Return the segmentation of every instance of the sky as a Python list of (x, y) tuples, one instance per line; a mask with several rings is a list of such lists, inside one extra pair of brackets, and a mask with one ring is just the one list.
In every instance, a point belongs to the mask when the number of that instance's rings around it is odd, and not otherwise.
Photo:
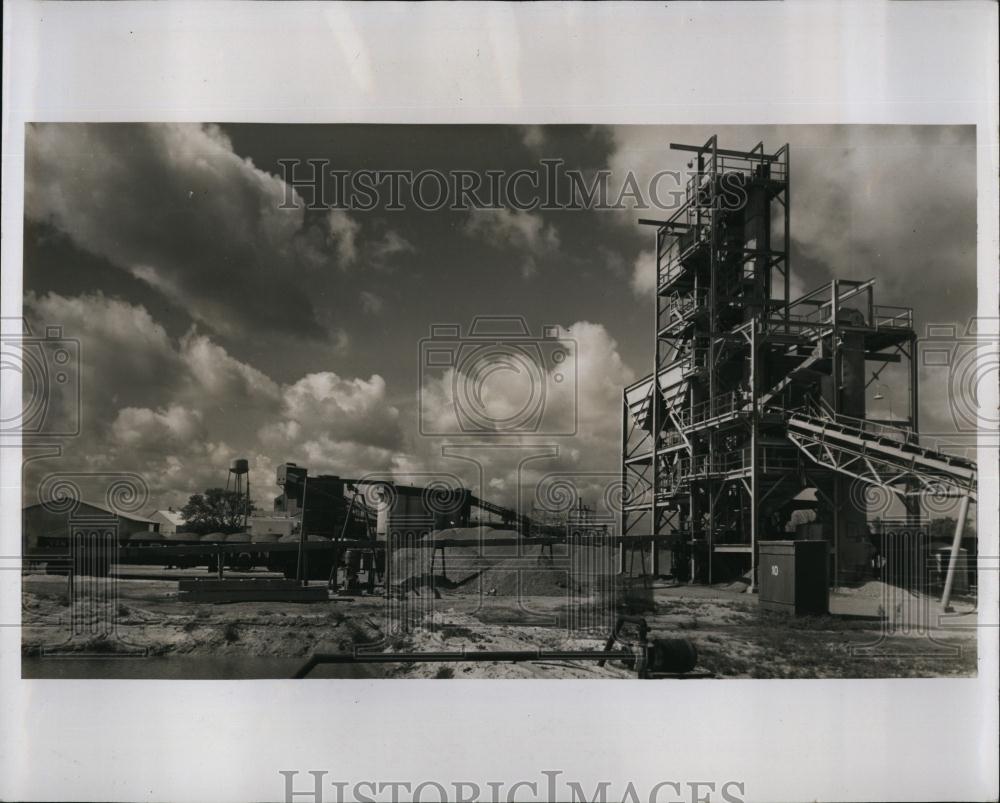
[[(776, 126), (715, 127), (32, 124), (26, 138), (24, 253), (25, 316), (35, 333), (55, 324), (80, 344), (81, 434), (63, 442), (60, 457), (30, 461), (25, 470), (25, 501), (35, 501), (40, 482), (52, 472), (138, 472), (150, 488), (149, 509), (179, 504), (205, 487), (225, 485), (230, 460), (245, 456), (251, 463), (251, 487), (259, 505), (270, 507), (276, 465), (287, 461), (346, 477), (381, 475), (422, 485), (436, 478), (471, 485), (481, 496), (525, 509), (570, 476), (589, 503), (620, 470), (621, 389), (652, 369), (652, 228), (636, 224), (639, 217), (664, 218), (669, 212), (620, 209), (451, 210), (391, 209), (308, 209), (304, 191), (286, 185), (281, 160), (323, 159), (338, 170), (538, 171), (542, 159), (558, 159), (587, 177), (607, 169), (616, 188), (630, 171), (643, 187), (658, 170), (682, 170), (690, 155), (667, 148), (670, 142), (700, 143), (718, 133), (720, 148), (791, 147), (793, 295), (834, 278), (876, 279), (876, 303), (914, 306), (918, 331), (932, 323), (966, 324), (976, 307), (975, 136), (974, 127)], [(497, 439), (463, 432), (451, 391), (454, 372), (429, 366), (425, 347), (432, 326), (457, 325), (465, 335), (477, 315), (523, 318), (536, 345), (544, 327), (558, 326), (567, 358), (554, 385), (555, 368), (541, 378), (548, 394), (537, 430)], [(952, 430), (946, 381), (922, 368), (921, 427), (938, 433)], [(526, 386), (508, 376), (486, 382), (484, 405), (496, 416), (521, 410)], [(883, 404), (901, 416), (907, 399), (890, 372), (883, 377)]]

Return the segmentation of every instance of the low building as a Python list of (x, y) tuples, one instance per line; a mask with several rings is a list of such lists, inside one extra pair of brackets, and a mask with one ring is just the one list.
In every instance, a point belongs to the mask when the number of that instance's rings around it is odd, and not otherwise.
[(25, 507), (22, 513), (22, 535), (25, 560), (45, 559), (48, 554), (68, 554), (71, 535), (75, 532), (112, 532), (120, 546), (130, 542), (136, 543), (145, 539), (159, 541), (159, 522), (141, 515), (113, 509), (103, 504), (82, 500), (50, 500)]
[(149, 517), (152, 521), (159, 523), (159, 532), (165, 534), (172, 534), (185, 531), (187, 528), (187, 523), (181, 512), (173, 507), (170, 507), (166, 509), (154, 511)]

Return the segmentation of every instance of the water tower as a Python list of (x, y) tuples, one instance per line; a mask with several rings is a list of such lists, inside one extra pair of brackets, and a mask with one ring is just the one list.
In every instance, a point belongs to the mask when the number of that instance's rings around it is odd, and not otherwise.
[(249, 483), (249, 464), (247, 459), (239, 458), (231, 461), (227, 482), (227, 491), (233, 491), (237, 497), (238, 521), (242, 531), (247, 530), (251, 507)]

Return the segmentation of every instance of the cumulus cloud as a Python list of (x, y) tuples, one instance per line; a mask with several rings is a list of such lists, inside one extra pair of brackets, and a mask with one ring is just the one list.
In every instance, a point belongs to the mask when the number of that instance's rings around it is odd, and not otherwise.
[[(417, 410), (394, 403), (383, 376), (353, 377), (329, 371), (313, 372), (283, 385), (194, 328), (173, 340), (142, 306), (95, 294), (72, 298), (51, 294), (28, 297), (29, 314), (41, 324), (59, 320), (80, 339), (83, 357), (85, 434), (67, 445), (58, 469), (81, 468), (90, 471), (134, 471), (145, 477), (156, 505), (183, 503), (190, 494), (225, 482), (230, 459), (247, 456), (251, 462), (251, 485), (261, 504), (268, 505), (277, 464), (289, 460), (308, 466), (311, 472), (358, 476), (374, 473), (421, 485), (435, 477), (455, 477), (486, 498), (507, 504), (528, 504), (546, 478), (559, 471), (573, 475), (582, 495), (591, 502), (613, 481), (617, 470), (621, 387), (634, 379), (607, 330), (598, 323), (576, 322), (561, 334), (568, 358), (557, 362), (551, 349), (543, 350), (544, 416), (538, 431), (513, 434), (487, 448), (479, 437), (471, 450), (455, 421), (454, 374), (427, 380), (421, 394), (433, 400), (431, 428), (442, 434), (424, 438), (419, 432)], [(524, 385), (500, 374), (485, 383), (484, 398), (489, 415), (515, 415), (524, 404)], [(26, 493), (30, 493), (47, 467), (40, 460), (26, 470)], [(464, 450), (465, 460), (444, 454), (447, 443)]]
[(815, 144), (809, 158), (796, 159), (794, 179), (800, 197), (810, 201), (794, 205), (791, 230), (794, 244), (802, 255), (825, 267), (829, 275), (850, 278), (876, 278), (883, 295), (909, 301), (927, 316), (924, 320), (953, 320), (965, 308), (967, 314), (975, 308), (976, 190), (974, 131), (970, 128), (928, 127), (845, 127), (835, 140), (822, 149)]
[(191, 329), (177, 340), (172, 339), (144, 306), (109, 297), (99, 292), (73, 297), (50, 293), (44, 295), (28, 294), (25, 300), (25, 314), (34, 331), (43, 332), (47, 326), (60, 326), (65, 336), (78, 343), (80, 356), (79, 373), (83, 407), (81, 415), (87, 428), (97, 429), (110, 425), (118, 408), (149, 407), (148, 399), (173, 400), (189, 408), (209, 407), (219, 410), (247, 412), (254, 410), (265, 412), (277, 409), (280, 399), (280, 388), (270, 377), (247, 363), (237, 359), (206, 335)]
[(334, 209), (329, 212), (327, 218), (327, 224), (331, 238), (335, 244), (341, 267), (347, 267), (355, 263), (357, 259), (358, 251), (356, 240), (361, 227), (359, 222), (355, 220), (344, 210)]
[(638, 297), (649, 298), (656, 288), (657, 276), (655, 252), (651, 249), (642, 251), (634, 262), (631, 283), (632, 290)]
[(382, 269), (389, 267), (393, 259), (399, 255), (413, 253), (417, 250), (414, 245), (396, 230), (388, 229), (379, 237), (374, 236), (383, 225), (381, 221), (376, 221), (372, 226), (373, 232), (370, 237), (364, 238), (361, 222), (344, 210), (334, 209), (326, 215), (327, 236), (328, 242), (336, 250), (338, 267), (343, 271), (361, 266)]
[(388, 401), (386, 382), (378, 374), (366, 379), (346, 379), (330, 371), (308, 375), (283, 389), (281, 413), (276, 420), (261, 427), (258, 434), (262, 449), (275, 457), (275, 462), (288, 460), (309, 466), (310, 470), (353, 476), (392, 468), (404, 442), (399, 410)]
[(415, 247), (404, 237), (394, 230), (388, 230), (382, 239), (374, 242), (371, 246), (371, 257), (377, 263), (384, 263), (392, 257), (401, 254), (415, 252)]
[(267, 400), (277, 400), (280, 394), (278, 385), (269, 377), (252, 366), (231, 357), (225, 349), (212, 341), (206, 336), (191, 330), (180, 339), (180, 356), (189, 372), (196, 388), (214, 398), (224, 398), (231, 401), (245, 401), (256, 397)]
[[(48, 227), (100, 260), (85, 260), (98, 277), (108, 261), (122, 273), (101, 292), (29, 294), (25, 306), (36, 331), (54, 323), (80, 342), (84, 435), (67, 442), (59, 467), (140, 471), (164, 503), (183, 502), (186, 494), (225, 482), (229, 459), (250, 458), (252, 486), (265, 503), (273, 491), (274, 466), (287, 459), (342, 476), (381, 471), (417, 484), (432, 474), (458, 474), (486, 497), (511, 504), (554, 472), (614, 475), (618, 471), (621, 388), (635, 378), (621, 354), (638, 364), (649, 340), (636, 334), (631, 292), (650, 299), (654, 282), (652, 231), (636, 224), (634, 209), (559, 222), (567, 253), (561, 253), (560, 231), (539, 213), (487, 209), (446, 218), (392, 216), (392, 224), (353, 214), (314, 215), (281, 207), (289, 188), (235, 153), (221, 130), (208, 126), (38, 126), (29, 127), (26, 197), (28, 224), (49, 237)], [(884, 303), (915, 303), (919, 321), (954, 320), (975, 298), (975, 138), (971, 129), (742, 128), (719, 130), (722, 146), (746, 147), (763, 138), (768, 149), (793, 142), (792, 296), (836, 274), (856, 278), (877, 275)], [(554, 381), (554, 366), (546, 365), (545, 419), (540, 429), (484, 443), (460, 434), (456, 421), (455, 372), (427, 379), (420, 391), (433, 402), (429, 420), (438, 435), (422, 437), (410, 369), (391, 355), (376, 368), (362, 362), (379, 352), (370, 342), (351, 342), (353, 315), (385, 312), (382, 289), (361, 272), (411, 260), (421, 284), (445, 310), (484, 299), (483, 286), (454, 279), (464, 257), (480, 263), (491, 254), (528, 276), (547, 262), (564, 277), (553, 317), (576, 321), (564, 334), (575, 341), (576, 395)], [(669, 141), (703, 142), (712, 130), (620, 127), (599, 130), (613, 145), (611, 154), (595, 134), (587, 146), (586, 170), (609, 167), (613, 197), (629, 169), (643, 190), (657, 171), (684, 168), (689, 155), (667, 150)], [(484, 383), (480, 400), (485, 416), (508, 417), (522, 409), (525, 387), (509, 372)], [(941, 377), (924, 370), (921, 396), (925, 429), (944, 427), (948, 400)], [(586, 291), (580, 266), (615, 276), (604, 299)], [(406, 336), (422, 311), (406, 309), (391, 329), (387, 338)], [(544, 132), (530, 127), (514, 133), (528, 147), (545, 148)], [(890, 368), (883, 376), (894, 416), (902, 415)], [(437, 248), (458, 223), (463, 248)], [(682, 185), (667, 176), (658, 185), (661, 201)], [(41, 264), (34, 288), (58, 275)], [(600, 478), (585, 480), (591, 498), (600, 488)], [(410, 291), (404, 274), (392, 298)], [(628, 350), (623, 353), (608, 332), (612, 326)], [(146, 306), (111, 295), (111, 287)], [(469, 459), (443, 454), (448, 445)], [(38, 262), (54, 261), (51, 249)]]
[(282, 208), (291, 192), (284, 182), (234, 153), (230, 142), (216, 126), (158, 125), (33, 124), (27, 131), (25, 209), (28, 219), (49, 223), (70, 237), (77, 246), (103, 258), (156, 289), (214, 332), (234, 333), (250, 327), (314, 336), (321, 335), (307, 292), (291, 280), (301, 269), (304, 209)]
[(125, 405), (134, 402), (144, 406), (149, 397), (171, 393), (179, 381), (183, 368), (178, 353), (164, 328), (154, 320), (145, 307), (108, 297), (99, 292), (70, 298), (54, 293), (39, 295), (29, 293), (24, 300), (24, 313), (34, 332), (43, 334), (49, 326), (60, 326), (64, 336), (79, 344), (80, 364), (78, 368), (84, 403), (83, 417), (86, 426), (105, 426), (108, 420), (107, 413), (114, 403)]
[[(386, 383), (377, 373), (366, 380), (342, 378), (333, 372), (311, 373), (283, 389), (282, 416), (284, 420), (278, 433), (281, 438), (294, 434), (288, 426), (293, 425), (295, 436), (302, 432), (323, 433), (334, 439), (341, 440), (347, 439), (391, 448), (400, 446), (399, 410), (388, 403)], [(268, 425), (261, 432), (263, 440), (273, 440), (274, 430)]]
[(618, 344), (610, 335), (603, 324), (583, 321), (575, 323), (568, 328), (568, 337), (576, 342), (578, 384), (587, 391), (580, 393), (578, 408), (580, 427), (585, 437), (604, 437), (612, 430), (617, 438), (620, 423), (618, 417), (623, 387), (636, 379), (635, 374), (620, 356)]
[(536, 151), (540, 150), (545, 143), (546, 139), (544, 129), (536, 124), (522, 127), (522, 140), (525, 146), (530, 150)]
[[(792, 297), (834, 277), (857, 279), (878, 278), (877, 290), (888, 303), (911, 301), (925, 311), (927, 320), (953, 320), (975, 309), (976, 136), (973, 127), (921, 126), (673, 127), (619, 126), (610, 129), (612, 148), (608, 158), (612, 186), (619, 187), (631, 172), (646, 197), (654, 201), (650, 187), (667, 210), (645, 213), (651, 217), (663, 217), (681, 201), (691, 153), (669, 150), (670, 141), (701, 144), (717, 132), (720, 147), (748, 148), (760, 141), (772, 152), (789, 142), (793, 161), (791, 233)], [(649, 229), (636, 225), (638, 213), (631, 208), (601, 217), (634, 233), (637, 241), (649, 239)]]
[(174, 404), (165, 409), (154, 410), (147, 408), (126, 407), (119, 410), (111, 428), (112, 439), (119, 445), (133, 449), (175, 449), (179, 446), (185, 446), (204, 434), (202, 427), (202, 415), (199, 411), (187, 409), (181, 405)]
[(171, 301), (181, 305), (184, 301), (184, 294), (182, 290), (173, 280), (159, 272), (153, 265), (134, 265), (129, 268), (129, 272), (135, 278), (145, 283), (161, 293)]
[[(561, 334), (570, 357), (561, 362), (536, 362), (536, 373), (524, 375), (514, 365), (483, 374), (481, 382), (471, 372), (448, 368), (437, 375), (427, 375), (419, 391), (425, 436), (414, 438), (411, 453), (397, 462), (399, 469), (454, 472), (488, 498), (511, 505), (519, 502), (529, 507), (543, 489), (546, 479), (558, 474), (570, 478), (590, 504), (614, 483), (619, 468), (621, 388), (636, 378), (621, 357), (616, 342), (602, 324), (583, 321), (574, 323)], [(541, 403), (541, 416), (527, 418), (529, 425), (519, 432), (493, 427), (505, 433), (502, 439), (485, 443), (477, 436), (474, 447), (461, 437), (460, 414), (489, 431), (488, 421), (511, 419)], [(468, 417), (470, 404), (478, 407), (476, 418)], [(542, 386), (546, 389), (544, 398), (531, 393)]]
[(466, 228), (469, 234), (480, 234), (490, 243), (497, 246), (509, 245), (531, 251), (546, 251), (559, 247), (558, 234), (554, 226), (545, 224), (540, 215), (529, 212), (504, 208), (505, 209), (477, 209), (471, 214)]
[[(274, 466), (288, 459), (314, 463), (328, 471), (364, 471), (367, 465), (389, 467), (403, 444), (399, 410), (389, 403), (386, 383), (378, 374), (366, 379), (353, 379), (326, 372), (309, 374), (285, 386), (250, 364), (236, 358), (208, 336), (192, 329), (174, 341), (143, 307), (96, 293), (72, 298), (50, 293), (40, 296), (29, 294), (24, 307), (33, 331), (44, 332), (46, 326), (61, 325), (65, 334), (79, 342), (82, 395), (82, 435), (66, 444), (58, 469), (139, 472), (162, 503), (183, 503), (188, 495), (211, 485), (224, 484), (229, 461), (242, 455), (252, 458), (251, 487), (270, 488), (274, 481)], [(26, 476), (26, 494), (37, 488), (41, 474), (50, 469), (40, 462), (29, 466)]]
[(478, 209), (471, 212), (465, 227), (465, 234), (480, 238), (495, 247), (510, 249), (519, 255), (521, 272), (527, 278), (537, 271), (537, 260), (555, 252), (560, 247), (560, 238), (554, 225), (545, 223), (541, 216), (535, 213), (504, 208), (500, 209)]
[[(912, 306), (919, 334), (931, 323), (956, 323), (961, 331), (976, 308), (976, 136), (973, 127), (923, 126), (836, 126), (673, 128), (624, 126), (611, 129), (613, 146), (608, 165), (617, 181), (631, 170), (644, 188), (658, 171), (672, 171), (659, 182), (660, 196), (666, 201), (678, 185), (672, 173), (685, 175), (691, 154), (668, 150), (669, 141), (700, 143), (718, 132), (720, 147), (746, 148), (762, 140), (770, 152), (789, 142), (792, 162), (791, 259), (790, 295), (792, 300), (835, 277), (860, 280), (875, 277), (875, 303)], [(952, 430), (948, 388), (925, 369), (921, 375), (920, 416), (930, 430)], [(888, 399), (898, 417), (907, 401), (891, 389), (906, 379), (899, 366), (883, 370), (886, 400), (871, 403), (878, 414), (889, 416)], [(654, 286), (652, 250), (648, 248), (635, 261), (631, 285), (637, 295), (648, 295)], [(630, 211), (608, 215), (606, 219), (635, 233), (636, 241), (650, 236), (649, 230), (635, 224), (636, 213)]]
[(361, 291), (360, 296), (362, 308), (366, 313), (376, 315), (380, 313), (384, 306), (384, 300), (377, 294), (370, 291)]

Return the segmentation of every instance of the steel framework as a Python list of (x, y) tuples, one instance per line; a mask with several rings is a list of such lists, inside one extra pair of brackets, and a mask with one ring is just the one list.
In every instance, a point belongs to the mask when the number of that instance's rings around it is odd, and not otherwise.
[[(650, 567), (659, 574), (660, 547), (668, 546), (672, 573), (695, 582), (713, 582), (719, 574), (750, 571), (754, 583), (759, 540), (784, 536), (791, 513), (800, 507), (813, 507), (832, 546), (834, 576), (844, 580), (867, 568), (860, 546), (867, 533), (867, 511), (849, 491), (856, 480), (881, 486), (899, 494), (910, 516), (920, 514), (915, 494), (931, 485), (962, 495), (975, 486), (975, 465), (918, 448), (918, 390), (912, 309), (875, 304), (873, 281), (834, 280), (798, 298), (790, 298), (791, 168), (788, 145), (768, 154), (761, 143), (748, 151), (722, 150), (714, 136), (701, 146), (671, 144), (671, 149), (693, 153), (682, 205), (668, 220), (640, 220), (656, 229), (657, 276), (652, 373), (624, 389), (622, 411), (622, 479), (626, 495), (621, 518), (623, 568), (627, 550), (652, 547)], [(906, 363), (907, 416), (886, 423), (866, 419), (866, 389), (889, 363)]]

